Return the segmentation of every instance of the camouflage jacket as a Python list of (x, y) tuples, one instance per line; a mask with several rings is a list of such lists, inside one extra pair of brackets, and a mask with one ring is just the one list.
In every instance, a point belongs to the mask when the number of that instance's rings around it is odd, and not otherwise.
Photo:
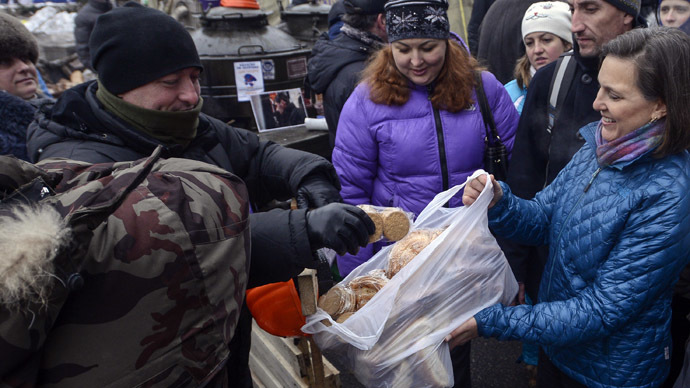
[[(0, 245), (4, 253), (0, 260), (0, 373), (2, 386), (19, 387), (43, 386), (66, 387), (151, 387), (221, 386), (226, 380), (224, 365), (229, 356), (228, 344), (234, 332), (247, 283), (250, 250), (248, 194), (244, 183), (237, 177), (215, 166), (183, 159), (158, 160), (155, 155), (143, 161), (93, 165), (67, 160), (47, 160), (36, 166), (8, 157), (0, 157)], [(30, 208), (17, 206), (27, 200), (35, 204)], [(19, 195), (8, 194), (19, 188)]]

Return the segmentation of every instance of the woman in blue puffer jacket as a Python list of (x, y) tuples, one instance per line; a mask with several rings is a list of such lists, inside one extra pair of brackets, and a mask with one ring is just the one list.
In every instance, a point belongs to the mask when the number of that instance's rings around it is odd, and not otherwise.
[[(675, 28), (635, 29), (619, 36), (604, 46), (599, 81), (601, 87), (593, 105), (602, 115), (601, 121), (590, 124), (579, 130), (587, 142), (551, 184), (529, 201), (514, 196), (506, 184), (494, 182), (494, 200), (489, 210), (490, 226), (500, 235), (533, 245), (550, 244), (550, 255), (543, 275), (537, 304), (510, 307), (495, 305), (481, 311), (447, 337), (453, 347), (479, 335), (533, 342), (541, 345), (538, 382), (539, 387), (659, 387), (668, 373), (671, 340), (669, 328), (671, 295), (682, 269), (690, 262), (690, 155), (685, 149), (690, 147), (690, 94), (690, 37)], [(486, 182), (485, 178), (471, 181), (465, 190), (463, 203), (472, 204)]]
[[(386, 3), (386, 27), (390, 46), (380, 50), (365, 70), (363, 80), (347, 101), (341, 113), (332, 160), (342, 184), (341, 194), (346, 203), (398, 207), (418, 215), (436, 194), (464, 182), (473, 171), (483, 167), (485, 129), (475, 93), (475, 72), (479, 71), (479, 65), (451, 35), (446, 14), (448, 3), (444, 0), (413, 1), (399, 0)], [(510, 153), (519, 117), (506, 91), (491, 73), (483, 72), (480, 77), (501, 139)], [(340, 273), (344, 276), (373, 255), (371, 246), (356, 255), (337, 258)], [(450, 206), (462, 206), (459, 196), (450, 202)]]

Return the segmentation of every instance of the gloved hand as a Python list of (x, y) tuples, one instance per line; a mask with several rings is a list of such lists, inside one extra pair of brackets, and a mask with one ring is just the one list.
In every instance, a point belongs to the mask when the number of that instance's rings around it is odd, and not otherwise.
[(313, 250), (325, 247), (331, 248), (341, 255), (347, 253), (356, 254), (361, 246), (367, 246), (369, 235), (374, 233), (375, 229), (374, 223), (363, 210), (355, 206), (339, 203), (333, 203), (313, 210), (308, 211), (306, 215), (307, 231), (310, 244)]
[(334, 202), (341, 202), (343, 201), (338, 188), (323, 174), (317, 174), (315, 175), (306, 177), (302, 182), (297, 192), (297, 196), (296, 197), (298, 208), (303, 209), (314, 208), (318, 208)]

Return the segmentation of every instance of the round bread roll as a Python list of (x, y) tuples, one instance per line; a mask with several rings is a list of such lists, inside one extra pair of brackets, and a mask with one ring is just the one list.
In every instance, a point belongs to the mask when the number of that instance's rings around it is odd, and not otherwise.
[(402, 210), (395, 208), (390, 208), (385, 210), (381, 213), (383, 220), (383, 234), (389, 241), (398, 241), (407, 235), (410, 229), (410, 221), (406, 214)]
[(373, 206), (369, 205), (359, 205), (360, 208), (365, 211), (365, 212), (370, 218), (373, 222), (375, 226), (375, 230), (373, 234), (369, 238), (368, 243), (372, 243), (377, 241), (381, 239), (383, 232), (383, 220), (382, 216), (379, 211), (376, 210)]
[(356, 300), (356, 310), (361, 309), (380, 289), (384, 287), (388, 280), (385, 276), (369, 275), (364, 275), (353, 279), (350, 281), (349, 286), (354, 292)]
[(336, 319), (336, 322), (339, 323), (343, 323), (350, 317), (355, 313), (353, 312), (345, 312)]
[(318, 298), (318, 307), (322, 309), (334, 318), (346, 312), (350, 312), (354, 311), (356, 304), (356, 298), (354, 292), (349, 288), (337, 285), (330, 289), (327, 293)]
[(420, 229), (411, 232), (404, 238), (396, 243), (391, 250), (389, 256), (388, 267), (386, 274), (390, 279), (396, 274), (429, 244), (432, 240), (431, 236), (428, 230)]

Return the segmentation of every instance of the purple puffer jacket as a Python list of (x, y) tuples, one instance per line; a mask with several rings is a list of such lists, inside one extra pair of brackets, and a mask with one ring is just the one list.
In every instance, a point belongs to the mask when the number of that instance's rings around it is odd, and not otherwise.
[[(437, 193), (464, 182), (474, 171), (483, 167), (485, 127), (477, 102), (468, 109), (455, 113), (439, 111), (441, 128), (437, 128), (435, 116), (426, 87), (413, 85), (410, 98), (404, 106), (390, 106), (374, 103), (369, 98), (369, 86), (361, 83), (346, 102), (340, 116), (332, 160), (342, 184), (341, 194), (347, 203), (398, 207), (418, 215)], [(512, 149), (519, 116), (509, 96), (500, 82), (490, 72), (482, 72), (482, 78), (486, 95), (494, 116), (498, 133), (510, 154)], [(347, 255), (337, 258), (340, 274), (345, 275), (372, 256), (377, 248), (370, 245), (355, 256)], [(462, 205), (461, 194), (449, 202), (451, 207)], [(443, 170), (447, 171), (448, 185), (443, 187)], [(476, 101), (474, 93), (471, 100)]]

